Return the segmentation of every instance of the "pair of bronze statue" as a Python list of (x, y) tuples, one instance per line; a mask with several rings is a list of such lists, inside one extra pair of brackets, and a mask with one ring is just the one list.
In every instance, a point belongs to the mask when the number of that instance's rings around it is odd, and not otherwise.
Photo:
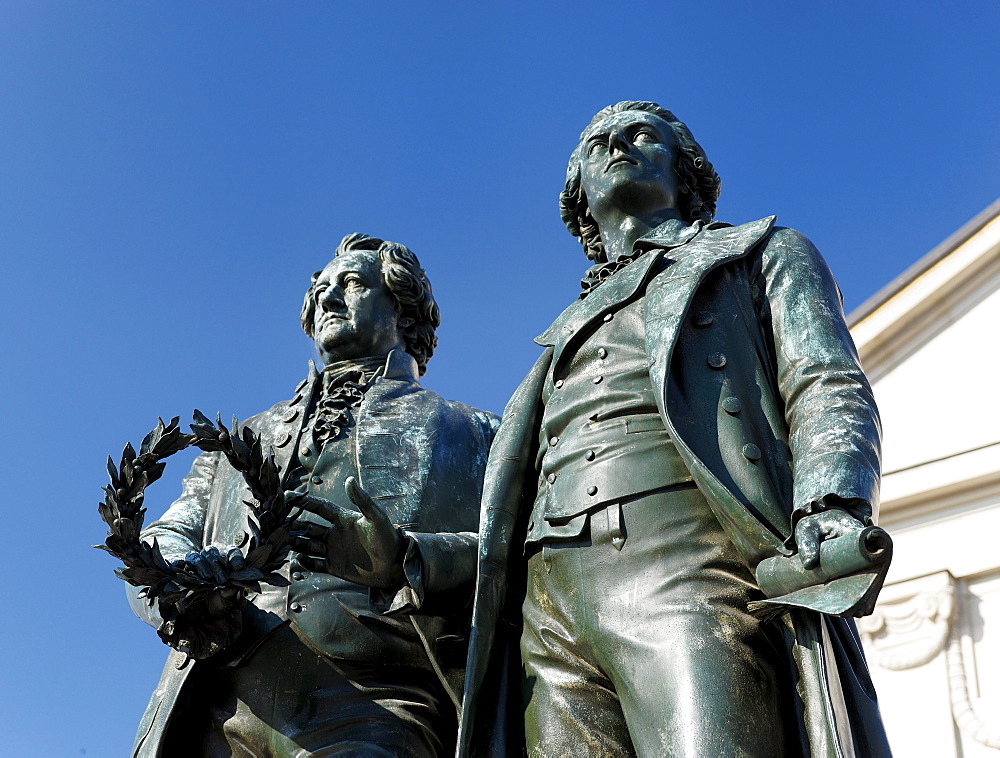
[[(240, 608), (240, 633), (218, 653), (180, 668), (184, 654), (173, 651), (136, 736), (135, 756), (627, 756), (877, 757), (890, 755), (851, 615), (869, 611), (885, 567), (838, 578), (823, 566), (836, 560), (829, 546), (865, 535), (877, 513), (880, 460), (879, 416), (843, 317), (839, 291), (825, 263), (806, 237), (767, 218), (738, 226), (712, 222), (721, 181), (698, 143), (670, 111), (649, 102), (626, 101), (597, 113), (572, 153), (560, 205), (563, 219), (592, 262), (581, 294), (538, 339), (544, 351), (499, 418), (441, 397), (417, 382), (435, 348), (439, 312), (417, 258), (404, 246), (361, 235), (348, 235), (307, 292), (300, 319), (325, 365), (300, 384), (292, 398), (245, 422), (274, 453), (288, 501), (300, 509), (282, 578), (244, 599), (229, 589), (198, 610), (207, 622)], [(223, 556), (247, 543), (247, 485), (221, 452), (200, 454), (176, 503), (141, 535), (172, 564), (223, 586), (231, 566)], [(776, 598), (756, 569), (790, 561), (807, 581)], [(134, 609), (149, 624), (162, 626), (162, 614), (130, 588)]]

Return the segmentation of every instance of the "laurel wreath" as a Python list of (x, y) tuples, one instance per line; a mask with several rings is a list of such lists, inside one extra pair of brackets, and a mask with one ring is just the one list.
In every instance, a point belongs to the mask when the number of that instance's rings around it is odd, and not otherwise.
[[(247, 426), (240, 427), (235, 417), (229, 430), (218, 415), (215, 423), (195, 409), (190, 434), (180, 431), (178, 416), (165, 425), (162, 419), (142, 440), (138, 454), (130, 443), (125, 446), (118, 467), (109, 455), (110, 486), (104, 487), (105, 497), (98, 510), (109, 529), (104, 545), (94, 545), (121, 560), (125, 565), (114, 573), (131, 585), (144, 588), (138, 594), (152, 606), (156, 601), (163, 623), (157, 632), (164, 643), (187, 655), (179, 666), (209, 657), (236, 640), (241, 630), (242, 611), (248, 592), (261, 592), (261, 583), (284, 587), (290, 582), (278, 573), (286, 558), (290, 533), (301, 510), (294, 511), (285, 499), (279, 470), (272, 452), (265, 456), (258, 436)], [(215, 556), (217, 575), (207, 580), (186, 560), (166, 561), (155, 538), (150, 544), (139, 539), (146, 510), (143, 505), (145, 487), (160, 478), (166, 466), (164, 459), (192, 445), (204, 451), (222, 451), (231, 466), (242, 474), (253, 498), (244, 502), (252, 512), (248, 519), (249, 538), (245, 554), (237, 547)]]

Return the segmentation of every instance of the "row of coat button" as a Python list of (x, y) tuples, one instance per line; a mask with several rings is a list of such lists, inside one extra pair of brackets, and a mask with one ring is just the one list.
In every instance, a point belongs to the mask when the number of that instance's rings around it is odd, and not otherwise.
[[(599, 490), (597, 486), (592, 485), (587, 488), (587, 494), (590, 496), (596, 496)], [(556, 473), (551, 473), (547, 475), (546, 480), (549, 484), (554, 484), (558, 477)], [(593, 451), (588, 451), (587, 460), (593, 460)]]
[[(592, 449), (588, 449), (584, 456), (587, 461), (591, 461), (595, 460), (596, 456), (596, 452)], [(560, 440), (559, 436), (554, 436), (549, 439), (549, 445), (552, 447), (558, 446), (557, 445)]]
[[(731, 415), (737, 415), (742, 409), (742, 404), (739, 398), (734, 396), (728, 396), (722, 400), (722, 407), (725, 412)], [(701, 328), (705, 328), (714, 324), (714, 316), (709, 312), (704, 311), (693, 314), (692, 321), (695, 326)], [(726, 366), (727, 360), (723, 352), (713, 352), (708, 355), (706, 360), (709, 367), (715, 370), (720, 370)], [(758, 461), (762, 455), (758, 446), (752, 443), (747, 443), (742, 448), (742, 453), (745, 458), (752, 462)]]

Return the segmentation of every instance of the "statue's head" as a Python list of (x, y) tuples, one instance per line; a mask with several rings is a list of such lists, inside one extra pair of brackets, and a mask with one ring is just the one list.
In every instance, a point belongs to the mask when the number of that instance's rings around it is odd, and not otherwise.
[(652, 125), (669, 143), (673, 175), (662, 177), (664, 196), (675, 205), (680, 218), (689, 223), (699, 219), (707, 222), (713, 218), (722, 182), (688, 128), (668, 110), (654, 103), (645, 101), (622, 101), (598, 112), (583, 132), (568, 164), (565, 188), (560, 196), (561, 217), (571, 233), (580, 239), (587, 257), (596, 262), (605, 262), (607, 258), (597, 221), (592, 214), (585, 189), (584, 164), (591, 150), (598, 150), (590, 138), (598, 133), (627, 134), (631, 125), (638, 129), (640, 121)]
[(313, 274), (311, 285), (305, 296), (300, 318), (303, 330), (314, 342), (321, 358), (326, 362), (382, 356), (394, 349), (402, 349), (415, 358), (422, 376), (437, 343), (435, 329), (440, 323), (440, 313), (432, 293), (431, 285), (416, 256), (406, 246), (361, 234), (352, 234), (345, 237), (337, 247), (334, 258), (324, 269)]

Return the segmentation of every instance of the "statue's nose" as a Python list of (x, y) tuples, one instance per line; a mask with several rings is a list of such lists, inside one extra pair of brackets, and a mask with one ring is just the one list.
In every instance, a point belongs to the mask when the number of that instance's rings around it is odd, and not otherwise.
[(625, 153), (629, 153), (631, 150), (631, 145), (621, 130), (613, 130), (609, 136), (609, 145), (611, 152), (616, 151)]
[(343, 307), (344, 303), (343, 296), (338, 287), (334, 286), (329, 286), (322, 294), (320, 298), (320, 304), (324, 309), (329, 310), (338, 307)]

